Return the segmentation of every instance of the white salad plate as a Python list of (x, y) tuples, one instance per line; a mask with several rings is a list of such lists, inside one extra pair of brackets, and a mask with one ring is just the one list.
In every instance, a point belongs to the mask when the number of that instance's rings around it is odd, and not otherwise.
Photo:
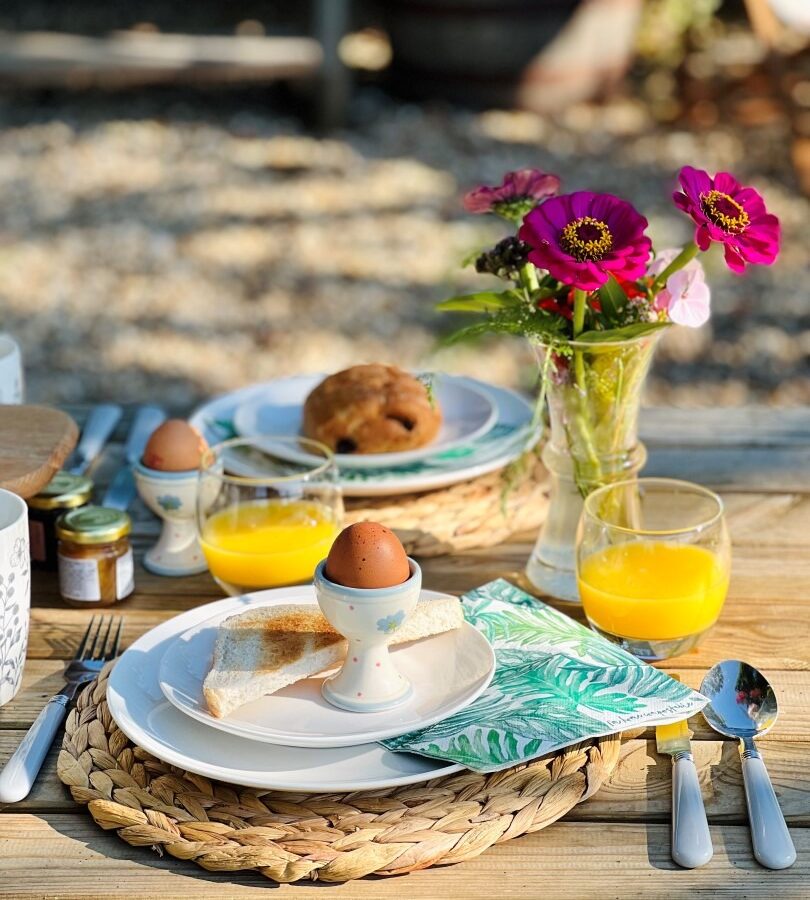
[(284, 597), (285, 602), (299, 602), (311, 588), (300, 587), (267, 591), (224, 599), (192, 609), (156, 626), (133, 643), (118, 660), (108, 681), (107, 704), (114, 721), (130, 740), (163, 761), (199, 775), (239, 785), (270, 790), (331, 793), (389, 788), (427, 781), (463, 770), (463, 766), (407, 753), (394, 753), (374, 742), (351, 747), (325, 749), (290, 747), (263, 743), (213, 729), (180, 712), (163, 696), (158, 677), (161, 660), (168, 647), (183, 633), (214, 616), (228, 615)]
[[(403, 465), (453, 450), (462, 445), (471, 443), (492, 429), (498, 418), (496, 406), (490, 394), (468, 379), (439, 373), (432, 376), (432, 389), (436, 404), (442, 413), (442, 423), (436, 438), (425, 446), (408, 451), (368, 454), (335, 453), (335, 459), (340, 469), (377, 469)], [(269, 384), (263, 392), (240, 403), (233, 417), (234, 428), (242, 437), (269, 437), (264, 446), (281, 458), (306, 465), (319, 466), (323, 458), (283, 440), (273, 444), (272, 437), (303, 435), (303, 408), (307, 397), (327, 376), (323, 374), (305, 374), (280, 379)]]
[[(302, 680), (279, 691), (243, 705), (227, 717), (217, 718), (209, 712), (202, 689), (204, 679), (209, 669), (219, 624), (232, 613), (219, 612), (209, 619), (193, 626), (175, 639), (163, 656), (159, 674), (160, 686), (166, 698), (183, 713), (212, 728), (253, 740), (294, 747), (336, 748), (382, 740), (427, 727), (464, 709), (487, 688), (495, 671), (495, 655), (486, 638), (466, 621), (460, 628), (391, 649), (393, 659), (400, 672), (411, 681), (413, 692), (411, 699), (394, 709), (373, 713), (354, 712), (334, 707), (323, 698), (321, 690), (324, 675)], [(295, 603), (317, 606), (314, 587), (310, 585), (292, 589)], [(292, 599), (290, 591), (276, 591), (274, 596), (257, 605), (269, 607), (289, 603)], [(447, 596), (423, 589), (420, 598), (428, 600)]]
[[(540, 429), (533, 421), (533, 407), (527, 399), (512, 390), (464, 378), (491, 396), (497, 411), (497, 421), (492, 429), (471, 443), (402, 466), (369, 470), (341, 468), (338, 482), (345, 496), (367, 497), (402, 494), (442, 488), (498, 470), (516, 459), (539, 439)], [(209, 444), (215, 444), (236, 435), (233, 420), (239, 406), (252, 398), (261, 397), (275, 382), (268, 382), (247, 387), (208, 401), (194, 411), (189, 420), (205, 437)]]

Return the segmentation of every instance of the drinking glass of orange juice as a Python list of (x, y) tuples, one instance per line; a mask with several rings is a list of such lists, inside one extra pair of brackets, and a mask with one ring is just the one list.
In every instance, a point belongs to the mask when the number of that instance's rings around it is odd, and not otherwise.
[(730, 545), (721, 499), (711, 491), (687, 482), (661, 478), (643, 478), (606, 485), (590, 494), (585, 501), (577, 536), (577, 580), (584, 611), (593, 629), (643, 659), (653, 661), (677, 655), (695, 646), (717, 619), (726, 598), (730, 572)]
[(209, 449), (202, 458), (197, 505), (197, 519), (201, 545), (213, 577), (228, 594), (237, 595), (257, 589), (288, 585), (311, 580), (318, 563), (326, 557), (333, 541), (342, 527), (343, 507), (336, 464), (330, 451), (324, 444), (301, 437), (258, 437), (229, 440)]

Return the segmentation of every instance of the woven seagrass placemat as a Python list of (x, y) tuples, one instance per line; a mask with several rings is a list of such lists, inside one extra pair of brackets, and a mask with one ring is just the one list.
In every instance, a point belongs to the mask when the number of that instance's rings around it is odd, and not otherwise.
[(547, 473), (538, 456), (540, 450), (529, 452), (508, 467), (443, 489), (413, 494), (373, 498), (346, 498), (346, 524), (367, 520), (378, 521), (395, 531), (409, 555), (426, 557), (440, 555), (459, 550), (490, 547), (502, 542), (512, 534), (539, 528), (544, 521), (548, 505), (549, 485)]
[(106, 686), (112, 663), (84, 690), (68, 716), (57, 772), (78, 803), (86, 805), (97, 824), (133, 846), (147, 846), (214, 871), (256, 870), (279, 883), (306, 879), (340, 883), (372, 874), (395, 875), (431, 866), (455, 863), (475, 857), (494, 844), (545, 828), (595, 792), (610, 774), (619, 756), (620, 735), (589, 740), (525, 765), (488, 775), (463, 772), (421, 784), (395, 789), (324, 795), (263, 791), (216, 782), (166, 764), (130, 742), (113, 721), (106, 703)]

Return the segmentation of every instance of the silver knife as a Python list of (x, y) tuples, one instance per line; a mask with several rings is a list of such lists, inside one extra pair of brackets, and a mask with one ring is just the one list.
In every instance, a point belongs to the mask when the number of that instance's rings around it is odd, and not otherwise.
[(150, 436), (154, 431), (167, 417), (166, 411), (155, 405), (144, 405), (137, 409), (125, 446), (125, 459), (123, 465), (116, 473), (111, 482), (102, 502), (102, 506), (126, 510), (136, 495), (136, 488), (132, 472), (132, 468), (140, 459)]
[(85, 423), (78, 446), (75, 449), (65, 470), (76, 475), (82, 475), (86, 473), (95, 459), (100, 455), (101, 451), (120, 420), (123, 411), (121, 406), (114, 404), (100, 404), (92, 408)]

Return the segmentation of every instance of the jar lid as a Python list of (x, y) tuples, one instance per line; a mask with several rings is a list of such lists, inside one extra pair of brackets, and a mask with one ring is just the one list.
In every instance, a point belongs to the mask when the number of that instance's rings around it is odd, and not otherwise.
[(74, 475), (64, 471), (59, 471), (41, 491), (26, 501), (31, 508), (44, 510), (64, 508), (69, 509), (84, 505), (90, 500), (94, 485), (90, 478), (80, 475)]
[(59, 539), (81, 544), (100, 544), (113, 542), (131, 533), (131, 519), (127, 513), (116, 509), (97, 506), (86, 506), (79, 509), (72, 510), (62, 515), (56, 523), (56, 534)]

